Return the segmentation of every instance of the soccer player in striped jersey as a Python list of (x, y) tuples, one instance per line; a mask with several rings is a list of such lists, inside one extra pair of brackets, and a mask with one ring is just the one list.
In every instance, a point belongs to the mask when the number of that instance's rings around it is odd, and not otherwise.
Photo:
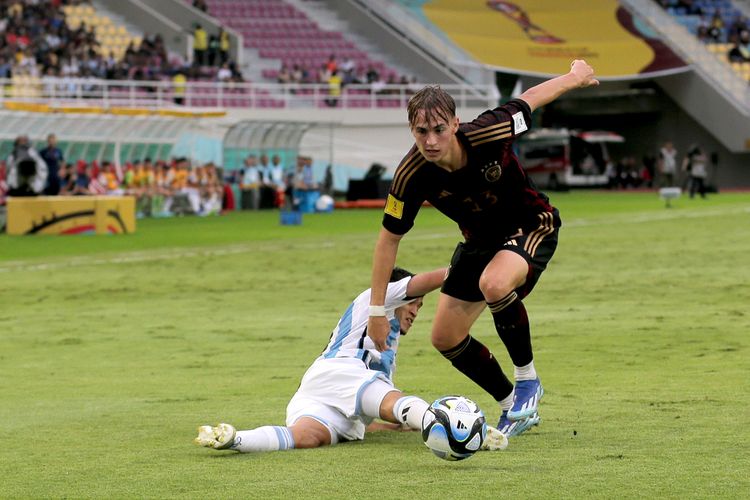
[[(440, 287), (446, 274), (445, 268), (414, 275), (400, 268), (393, 268), (380, 310), (388, 322), (388, 331), (383, 351), (377, 350), (366, 332), (370, 308), (370, 290), (364, 290), (347, 308), (332, 333), (327, 347), (306, 372), (297, 391), (287, 406), (286, 426), (265, 426), (249, 430), (237, 431), (232, 425), (224, 423), (214, 426), (200, 426), (195, 442), (201, 446), (245, 452), (256, 452), (318, 447), (344, 441), (363, 440), (366, 430), (421, 430), (422, 417), (429, 405), (419, 397), (406, 395), (395, 388), (392, 380), (396, 365), (396, 354), (400, 337), (409, 331), (422, 305), (422, 296)], [(504, 449), (507, 445), (506, 436), (490, 426), (482, 449), (491, 450)], [(373, 422), (377, 417), (388, 423)]]
[[(539, 422), (537, 410), (543, 391), (534, 366), (528, 316), (522, 300), (532, 290), (555, 250), (561, 221), (558, 212), (528, 178), (512, 149), (513, 141), (530, 127), (532, 112), (571, 90), (598, 84), (591, 67), (584, 60), (574, 60), (568, 73), (534, 86), (506, 104), (485, 112), (470, 122), (460, 123), (453, 98), (438, 86), (427, 86), (411, 96), (407, 111), (409, 124), (415, 143), (397, 168), (387, 199), (383, 222), (373, 256), (371, 308), (367, 331), (377, 350), (386, 351), (390, 325), (382, 313), (389, 273), (395, 262), (400, 241), (411, 228), (422, 204), (427, 201), (458, 224), (465, 241), (458, 244), (451, 261), (448, 275), (442, 287), (432, 331), (432, 344), (458, 369), (494, 397), (499, 402), (501, 413), (498, 428), (508, 436), (517, 435)], [(515, 386), (509, 380), (488, 348), (470, 335), (470, 328), (488, 305), (498, 334), (504, 344), (514, 365)]]

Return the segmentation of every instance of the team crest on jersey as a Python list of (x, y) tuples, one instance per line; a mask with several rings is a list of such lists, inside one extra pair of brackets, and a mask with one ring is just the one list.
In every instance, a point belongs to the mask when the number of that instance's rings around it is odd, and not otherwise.
[(487, 165), (482, 168), (485, 178), (489, 182), (495, 182), (499, 180), (502, 174), (502, 169), (499, 162), (495, 161)]

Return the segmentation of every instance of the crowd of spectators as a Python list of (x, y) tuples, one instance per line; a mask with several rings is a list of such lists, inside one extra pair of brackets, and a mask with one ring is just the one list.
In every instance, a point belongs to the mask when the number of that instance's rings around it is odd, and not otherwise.
[(323, 187), (314, 179), (311, 156), (298, 155), (295, 167), (285, 168), (278, 154), (248, 154), (241, 169), (226, 171), (212, 163), (194, 165), (186, 158), (174, 158), (168, 161), (145, 158), (128, 162), (121, 166), (109, 161), (86, 161), (81, 159), (71, 162), (66, 161), (54, 134), (49, 134), (46, 146), (38, 152), (25, 134), (18, 137), (8, 158), (0, 162), (0, 205), (5, 204), (6, 196), (39, 196), (131, 195), (135, 197), (138, 216), (162, 217), (177, 214), (212, 215), (226, 210), (243, 209), (252, 210), (281, 207), (294, 210), (299, 208), (300, 198), (309, 192), (318, 192)]
[(57, 144), (55, 135), (51, 134), (47, 139), (47, 146), (38, 152), (26, 136), (20, 136), (16, 139), (12, 152), (6, 160), (0, 163), (0, 204), (4, 204), (7, 196), (38, 196), (131, 195), (136, 197), (138, 216), (167, 216), (176, 213), (189, 213), (201, 215), (219, 214), (223, 208), (225, 186), (221, 169), (212, 163), (193, 166), (187, 158), (175, 158), (170, 161), (152, 161), (149, 157), (120, 166), (108, 161), (84, 161), (67, 162)]
[(695, 34), (698, 39), (707, 44), (728, 44), (729, 48), (725, 54), (729, 62), (750, 63), (750, 21), (741, 11), (730, 6), (724, 1), (710, 1), (706, 0), (699, 2), (692, 0), (657, 0), (660, 5), (670, 12), (678, 16), (690, 16), (699, 18), (695, 30)]
[(400, 78), (393, 71), (385, 77), (372, 65), (365, 69), (357, 66), (351, 58), (345, 58), (339, 62), (335, 54), (331, 54), (326, 62), (316, 71), (311, 71), (307, 66), (295, 64), (290, 67), (283, 63), (277, 75), (277, 83), (284, 84), (327, 84), (329, 97), (325, 101), (328, 106), (333, 107), (337, 106), (342, 91), (347, 85), (356, 84), (366, 84), (373, 93), (384, 95), (399, 92), (392, 87), (397, 85), (406, 86), (410, 94), (419, 89), (416, 77), (409, 78), (403, 74)]
[(147, 81), (172, 78), (177, 73), (183, 73), (188, 80), (215, 79), (220, 77), (226, 80), (241, 81), (242, 75), (234, 62), (229, 59), (229, 37), (222, 28), (215, 34), (208, 34), (201, 28), (205, 36), (205, 47), (200, 51), (198, 47), (191, 63), (181, 55), (168, 52), (162, 34), (145, 34), (141, 37), (132, 37), (122, 56), (118, 58), (113, 50), (108, 51), (99, 41), (95, 28), (82, 20), (74, 29), (66, 22), (65, 7), (87, 3), (81, 0), (40, 0), (33, 2), (23, 2), (19, 0), (0, 0), (0, 12), (5, 13), (0, 18), (0, 78), (9, 78), (21, 75), (44, 78), (59, 78), (125, 80)]

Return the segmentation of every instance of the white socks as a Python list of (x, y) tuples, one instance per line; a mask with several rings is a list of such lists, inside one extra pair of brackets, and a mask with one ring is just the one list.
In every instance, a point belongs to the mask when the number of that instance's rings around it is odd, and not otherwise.
[(501, 412), (505, 412), (511, 409), (512, 408), (513, 398), (514, 393), (512, 390), (511, 393), (506, 397), (498, 402), (501, 408)]
[(237, 431), (233, 444), (230, 448), (244, 453), (251, 452), (257, 452), (283, 450), (294, 448), (294, 442), (291, 431), (288, 427), (276, 426), (264, 426), (251, 430)]
[(521, 367), (515, 366), (514, 369), (514, 377), (516, 381), (521, 380), (533, 380), (537, 378), (537, 374), (535, 370), (533, 360), (529, 364)]
[(429, 406), (425, 401), (415, 396), (405, 396), (397, 400), (393, 408), (393, 414), (396, 419), (403, 424), (414, 430), (421, 430), (422, 418)]

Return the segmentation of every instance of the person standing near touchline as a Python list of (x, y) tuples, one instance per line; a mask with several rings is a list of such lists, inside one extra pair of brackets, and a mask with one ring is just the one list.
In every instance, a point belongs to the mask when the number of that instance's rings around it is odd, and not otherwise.
[[(384, 350), (389, 327), (383, 309), (386, 286), (397, 256), (400, 240), (411, 228), (421, 205), (427, 201), (458, 224), (465, 241), (458, 244), (452, 258), (449, 273), (442, 287), (432, 330), (432, 343), (454, 366), (494, 397), (502, 409), (498, 427), (507, 436), (517, 435), (539, 422), (537, 409), (543, 390), (534, 366), (528, 317), (522, 299), (532, 290), (555, 250), (561, 221), (558, 212), (529, 180), (512, 149), (513, 141), (529, 128), (532, 112), (571, 90), (598, 84), (591, 66), (582, 60), (574, 60), (568, 73), (540, 83), (504, 105), (484, 112), (471, 122), (461, 123), (455, 113), (455, 103), (452, 97), (438, 86), (426, 86), (411, 97), (407, 109), (409, 125), (416, 142), (398, 166), (391, 185), (373, 258), (370, 314), (367, 331), (377, 349)], [(514, 365), (515, 387), (505, 375), (489, 349), (470, 335), (470, 329), (485, 307), (489, 306), (497, 331)]]

